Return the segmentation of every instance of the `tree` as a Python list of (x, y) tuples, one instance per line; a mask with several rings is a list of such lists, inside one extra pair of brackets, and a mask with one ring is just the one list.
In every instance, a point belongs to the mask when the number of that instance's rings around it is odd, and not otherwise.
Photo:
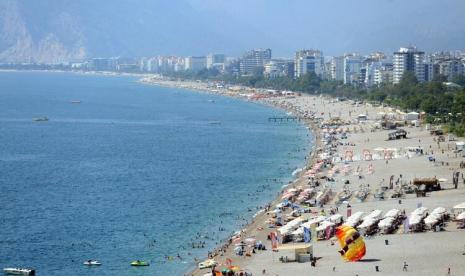
[(455, 75), (451, 80), (451, 82), (458, 84), (458, 85), (465, 86), (465, 75)]
[(418, 84), (418, 80), (414, 72), (410, 71), (405, 71), (403, 74), (401, 79), (399, 83), (400, 86), (409, 87)]
[(432, 81), (435, 82), (447, 82), (447, 78), (446, 76), (441, 74), (438, 74), (434, 76)]

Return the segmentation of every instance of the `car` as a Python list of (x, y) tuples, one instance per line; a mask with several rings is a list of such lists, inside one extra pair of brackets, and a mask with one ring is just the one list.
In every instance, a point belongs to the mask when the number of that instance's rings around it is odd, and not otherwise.
[(198, 268), (200, 269), (209, 268), (217, 265), (217, 262), (215, 260), (211, 259), (207, 260), (203, 262), (201, 262), (198, 264)]

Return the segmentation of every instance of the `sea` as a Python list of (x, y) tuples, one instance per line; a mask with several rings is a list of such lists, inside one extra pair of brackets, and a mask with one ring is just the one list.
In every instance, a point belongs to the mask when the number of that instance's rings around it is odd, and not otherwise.
[[(313, 142), (312, 132), (298, 122), (268, 122), (269, 117), (286, 115), (284, 111), (252, 102), (182, 89), (142, 84), (137, 76), (113, 76), (51, 72), (0, 72), (0, 267), (28, 267), (36, 269), (38, 275), (181, 275), (195, 267), (194, 258), (205, 259), (208, 253), (232, 233), (240, 229), (257, 211), (257, 206), (263, 206), (275, 198), (284, 185), (293, 180), (292, 171), (304, 166)], [(143, 260), (150, 262), (149, 267), (130, 267), (130, 261)], [(100, 267), (86, 267), (83, 262), (90, 259), (102, 262)], [(46, 117), (48, 121), (34, 121)]]

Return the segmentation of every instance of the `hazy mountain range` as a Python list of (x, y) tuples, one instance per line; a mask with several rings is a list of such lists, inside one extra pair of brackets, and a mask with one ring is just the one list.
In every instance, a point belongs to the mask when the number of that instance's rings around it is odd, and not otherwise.
[(0, 60), (18, 62), (32, 61), (41, 62), (59, 62), (67, 60), (101, 56), (147, 56), (172, 54), (177, 55), (200, 55), (215, 51), (237, 56), (249, 48), (271, 47), (275, 56), (291, 56), (295, 50), (305, 48), (319, 48), (329, 55), (355, 51), (365, 53), (376, 50), (391, 52), (403, 45), (414, 44), (427, 51), (465, 49), (465, 1), (459, 0), (295, 0), (97, 0), (0, 0)]

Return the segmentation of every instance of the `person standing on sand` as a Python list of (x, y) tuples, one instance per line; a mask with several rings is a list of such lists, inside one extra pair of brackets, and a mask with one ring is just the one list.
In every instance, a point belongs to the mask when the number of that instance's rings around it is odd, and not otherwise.
[(408, 265), (404, 260), (403, 271), (407, 271)]

